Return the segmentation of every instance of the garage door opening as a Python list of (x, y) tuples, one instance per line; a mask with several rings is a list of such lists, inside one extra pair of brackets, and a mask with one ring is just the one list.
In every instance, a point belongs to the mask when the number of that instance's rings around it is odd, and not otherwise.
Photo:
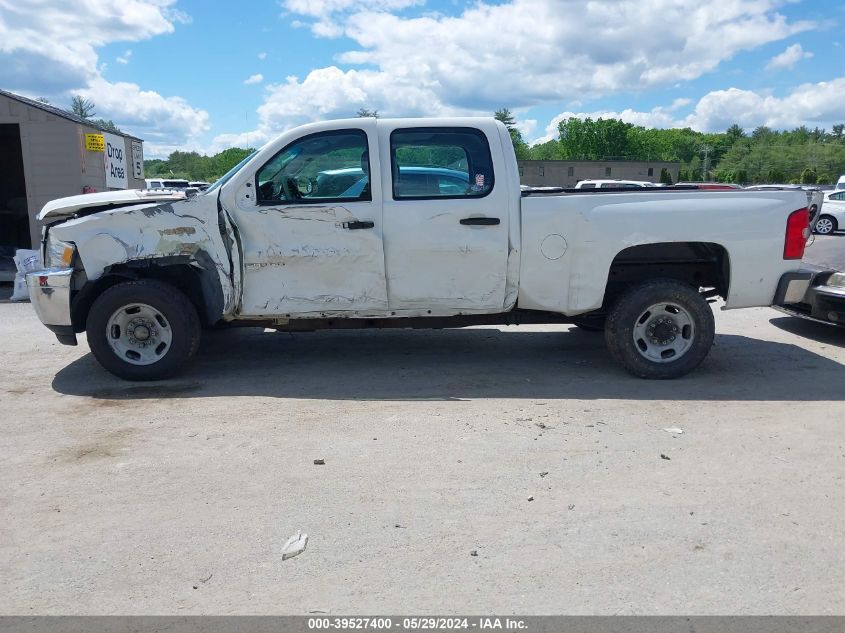
[(30, 228), (26, 194), (23, 157), (21, 147), (20, 128), (19, 124), (0, 124), (0, 281), (10, 281), (14, 276), (15, 268), (12, 258), (16, 248), (31, 248)]
[(31, 243), (29, 219), (27, 204), (23, 159), (21, 147), (20, 128), (19, 124), (0, 124), (0, 246), (19, 248), (30, 248)]

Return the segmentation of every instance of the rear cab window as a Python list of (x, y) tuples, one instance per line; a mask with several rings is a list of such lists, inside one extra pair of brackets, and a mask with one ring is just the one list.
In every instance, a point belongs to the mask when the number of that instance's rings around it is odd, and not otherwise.
[(494, 186), (494, 172), (489, 144), (483, 132), (474, 128), (431, 128), (406, 128), (395, 130), (390, 135), (390, 146), (393, 196), (394, 200), (480, 198), (489, 194)]

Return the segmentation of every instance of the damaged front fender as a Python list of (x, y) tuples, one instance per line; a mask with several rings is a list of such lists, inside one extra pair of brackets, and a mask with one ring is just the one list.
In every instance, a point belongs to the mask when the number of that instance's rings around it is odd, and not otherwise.
[(217, 201), (216, 196), (205, 195), (172, 202), (149, 203), (110, 209), (72, 219), (49, 227), (50, 235), (60, 240), (75, 243), (88, 282), (95, 282), (109, 271), (121, 266), (139, 268), (151, 262), (181, 261), (205, 272), (204, 279), (215, 279), (219, 284), (219, 301), (215, 301), (221, 313), (213, 320), (224, 319), (233, 314), (236, 307), (237, 290), (234, 284), (231, 257), (219, 227)]

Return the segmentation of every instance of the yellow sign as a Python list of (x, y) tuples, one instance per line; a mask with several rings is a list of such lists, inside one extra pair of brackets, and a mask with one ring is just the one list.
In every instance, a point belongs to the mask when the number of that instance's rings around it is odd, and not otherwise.
[(85, 149), (89, 151), (104, 152), (105, 150), (105, 145), (104, 136), (101, 134), (85, 134)]

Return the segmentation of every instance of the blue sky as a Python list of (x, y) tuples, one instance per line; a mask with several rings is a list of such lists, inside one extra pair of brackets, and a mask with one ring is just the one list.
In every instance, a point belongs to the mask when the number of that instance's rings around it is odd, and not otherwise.
[(65, 106), (77, 92), (95, 101), (99, 115), (144, 138), (148, 158), (180, 149), (214, 152), (232, 145), (259, 145), (286, 129), (311, 120), (352, 115), (363, 106), (386, 116), (487, 115), (500, 106), (514, 110), (525, 138), (538, 141), (553, 135), (558, 120), (567, 116), (615, 116), (643, 125), (720, 130), (735, 122), (749, 129), (761, 125), (787, 129), (802, 124), (825, 127), (845, 121), (845, 3), (829, 0), (509, 0), (474, 2), (451, 0), (253, 0), (241, 3), (191, 0), (27, 0), (0, 0), (0, 87)]

